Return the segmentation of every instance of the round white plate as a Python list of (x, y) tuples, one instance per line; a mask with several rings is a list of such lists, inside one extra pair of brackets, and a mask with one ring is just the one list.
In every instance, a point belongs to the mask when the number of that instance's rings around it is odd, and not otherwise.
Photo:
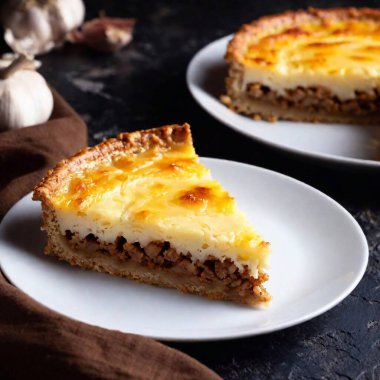
[(264, 169), (235, 162), (206, 158), (201, 161), (211, 169), (215, 177), (236, 197), (239, 207), (245, 211), (252, 222), (272, 246), (270, 279), (267, 286), (273, 297), (270, 307), (254, 308), (225, 302), (213, 301), (190, 295), (184, 295), (174, 290), (159, 288), (72, 267), (42, 254), (45, 238), (40, 229), (40, 204), (32, 201), (30, 194), (18, 202), (8, 213), (0, 226), (0, 266), (11, 282), (33, 298), (50, 308), (72, 318), (94, 325), (148, 336), (163, 340), (195, 341), (239, 337), (265, 333), (292, 326), (317, 316), (331, 308), (347, 296), (356, 286), (364, 273), (368, 258), (367, 242), (359, 226), (349, 213), (329, 197), (311, 187), (289, 177)]
[(198, 52), (189, 64), (187, 72), (187, 84), (195, 100), (210, 114), (221, 122), (235, 130), (257, 140), (275, 147), (296, 153), (330, 161), (364, 167), (375, 167), (380, 168), (380, 157), (380, 126), (373, 126), (312, 123), (281, 121), (274, 123), (270, 123), (263, 121), (255, 121), (245, 116), (237, 114), (226, 107), (219, 100), (219, 96), (225, 93), (224, 80), (227, 73), (227, 67), (223, 59), (227, 44), (232, 36), (227, 36), (208, 45)]

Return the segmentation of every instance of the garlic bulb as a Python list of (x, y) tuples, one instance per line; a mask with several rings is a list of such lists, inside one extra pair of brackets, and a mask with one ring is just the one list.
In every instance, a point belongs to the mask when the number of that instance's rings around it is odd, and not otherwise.
[(1, 67), (4, 63), (0, 64), (0, 131), (29, 126), (45, 122), (49, 119), (53, 109), (53, 97), (51, 91), (43, 77), (34, 70), (35, 62), (28, 60), (25, 56), (21, 56), (5, 67)]
[(34, 55), (47, 52), (56, 46), (63, 43), (68, 32), (72, 31), (81, 25), (84, 19), (85, 8), (82, 0), (10, 0), (3, 10), (2, 17), (5, 33), (4, 37), (6, 42), (14, 51), (25, 54)]

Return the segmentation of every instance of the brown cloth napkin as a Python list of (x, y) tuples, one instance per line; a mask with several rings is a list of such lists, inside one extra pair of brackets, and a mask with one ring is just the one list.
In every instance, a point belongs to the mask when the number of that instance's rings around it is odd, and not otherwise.
[[(221, 379), (213, 371), (185, 354), (145, 337), (103, 329), (72, 320), (50, 310), (30, 298), (7, 281), (0, 272), (0, 378), (11, 379), (183, 379)], [(0, 133), (0, 220), (11, 206), (24, 195), (31, 191), (48, 169), (54, 166), (57, 161), (72, 154), (86, 145), (86, 126), (69, 105), (54, 91), (55, 106), (52, 117), (46, 124)]]

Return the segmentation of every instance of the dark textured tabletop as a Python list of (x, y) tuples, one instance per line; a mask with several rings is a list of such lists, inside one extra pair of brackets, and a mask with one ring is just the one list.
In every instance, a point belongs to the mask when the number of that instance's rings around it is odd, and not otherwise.
[(380, 171), (357, 169), (325, 163), (290, 154), (262, 145), (235, 132), (218, 122), (201, 109), (192, 98), (186, 86), (185, 77), (186, 68), (193, 55), (209, 42), (233, 32), (241, 25), (261, 15), (311, 6), (326, 7), (348, 5), (380, 7), (380, 1), (242, 1), (200, 1), (87, 0), (87, 18), (95, 17), (102, 8), (110, 16), (133, 17), (137, 19), (134, 40), (130, 46), (113, 55), (95, 54), (79, 47), (69, 46), (41, 57), (43, 64), (41, 71), (50, 82), (82, 116), (89, 126), (89, 142), (94, 144), (119, 132), (153, 127), (171, 123), (189, 122), (192, 126), (196, 148), (200, 155), (246, 162), (281, 172), (301, 180), (325, 192), (347, 208), (363, 228), (368, 240), (370, 251), (369, 265), (363, 279), (354, 291), (340, 304), (321, 316), (295, 327), (274, 333), (250, 338), (207, 343), (172, 343), (171, 345), (195, 357), (227, 379), (380, 379)]

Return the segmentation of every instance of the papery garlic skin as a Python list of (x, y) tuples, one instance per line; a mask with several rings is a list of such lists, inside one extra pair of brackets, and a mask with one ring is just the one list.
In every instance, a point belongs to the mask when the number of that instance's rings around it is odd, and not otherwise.
[(53, 95), (44, 78), (38, 73), (33, 70), (23, 70), (21, 69), (7, 78), (0, 81), (0, 131), (29, 126), (46, 122), (51, 115), (53, 108)]
[(67, 33), (75, 29), (83, 23), (85, 12), (85, 8), (82, 0), (43, 0), (37, 2), (33, 0), (22, 0), (16, 6), (10, 3), (9, 7), (4, 9), (2, 17), (5, 28), (4, 38), (8, 45), (15, 51), (23, 54), (34, 55), (45, 53), (64, 42)]
[(135, 19), (131, 18), (112, 18), (104, 16), (85, 22), (79, 30), (76, 30), (68, 34), (67, 38), (70, 42), (80, 44), (85, 44), (94, 49), (103, 52), (115, 52), (121, 49), (132, 41), (135, 23)]

